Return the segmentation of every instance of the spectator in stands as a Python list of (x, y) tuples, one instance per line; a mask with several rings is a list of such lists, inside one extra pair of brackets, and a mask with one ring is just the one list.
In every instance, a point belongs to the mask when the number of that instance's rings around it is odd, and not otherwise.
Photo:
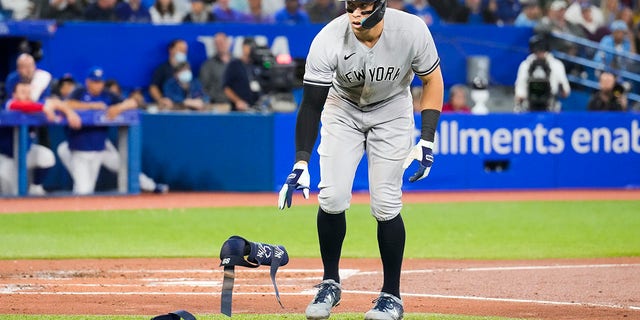
[(514, 22), (514, 26), (527, 27), (535, 27), (538, 23), (542, 17), (542, 10), (537, 0), (528, 0), (525, 2), (521, 1), (522, 6), (522, 10), (515, 20)]
[[(554, 32), (558, 32), (580, 37), (584, 37), (587, 35), (580, 26), (570, 23), (564, 18), (566, 13), (567, 5), (564, 0), (554, 0), (549, 6), (546, 15), (541, 18), (540, 23), (534, 28), (535, 32), (544, 34)], [(555, 42), (552, 38), (550, 45), (552, 49), (568, 52), (568, 47), (573, 47), (572, 43), (568, 43), (561, 40)]]
[(252, 60), (252, 51), (256, 44), (254, 39), (250, 38), (245, 38), (242, 47), (242, 54), (240, 58), (231, 59), (225, 70), (223, 77), (223, 83), (224, 93), (231, 103), (233, 111), (251, 111), (253, 106), (258, 102), (262, 94), (262, 90), (259, 81), (256, 79), (254, 62)]
[(115, 10), (118, 21), (128, 22), (147, 23), (151, 22), (151, 16), (148, 9), (142, 5), (141, 0), (128, 0), (128, 2), (122, 2), (118, 3)]
[(37, 67), (34, 57), (28, 53), (21, 53), (16, 60), (16, 70), (8, 75), (5, 81), (5, 92), (10, 93), (14, 92), (14, 87), (20, 82), (25, 82), (30, 84), (31, 101), (42, 101), (50, 95), (51, 89), (52, 76), (49, 72)]
[(561, 111), (560, 102), (555, 98), (560, 97), (565, 98), (569, 96), (571, 90), (563, 63), (552, 55), (549, 51), (548, 39), (540, 35), (535, 35), (529, 41), (530, 53), (525, 60), (520, 63), (517, 74), (515, 85), (515, 111)]
[[(57, 152), (63, 164), (69, 172), (73, 181), (73, 193), (82, 195), (94, 193), (101, 165), (113, 172), (117, 172), (120, 165), (120, 159), (118, 151), (108, 138), (108, 127), (97, 126), (67, 130), (67, 141), (62, 142), (57, 148)], [(107, 119), (114, 119), (125, 111), (139, 107), (134, 99), (123, 99), (105, 88), (105, 77), (103, 69), (99, 67), (91, 67), (85, 80), (85, 86), (75, 90), (68, 101), (68, 105), (75, 110), (104, 110)], [(147, 185), (143, 184), (144, 178), (140, 177), (140, 187), (145, 191), (151, 191), (161, 193), (168, 192), (168, 188), (160, 190), (159, 184)]]
[(592, 5), (589, 0), (575, 0), (567, 9), (565, 15), (566, 20), (571, 23), (582, 27), (586, 35), (589, 40), (599, 42), (600, 40), (608, 31), (604, 22), (604, 18), (599, 7)]
[(334, 0), (310, 0), (306, 2), (304, 7), (309, 16), (310, 22), (315, 23), (327, 23), (344, 12), (343, 6), (339, 6)]
[(169, 44), (167, 48), (168, 54), (168, 60), (160, 65), (155, 69), (149, 89), (149, 94), (159, 109), (171, 109), (173, 106), (173, 102), (164, 96), (163, 89), (164, 83), (169, 79), (173, 77), (174, 69), (179, 63), (187, 62), (188, 45), (186, 41), (182, 39), (174, 39)]
[[(49, 122), (58, 122), (61, 120), (56, 113), (56, 111), (61, 112), (65, 116), (70, 127), (77, 129), (81, 127), (81, 122), (79, 116), (64, 102), (56, 98), (48, 98), (42, 101), (32, 101), (31, 84), (27, 82), (19, 82), (13, 87), (12, 96), (5, 105), (5, 110), (18, 111), (28, 113), (43, 113)], [(30, 140), (26, 158), (26, 165), (30, 173), (31, 180), (29, 186), (28, 193), (31, 195), (46, 195), (43, 185), (44, 180), (49, 169), (55, 165), (55, 157), (53, 153), (50, 149), (34, 140)], [(0, 193), (17, 193), (16, 176), (17, 169), (13, 160), (14, 153), (13, 128), (9, 127), (0, 127)]]
[(13, 20), (23, 20), (28, 18), (33, 14), (34, 4), (29, 0), (1, 0), (0, 3), (4, 10), (12, 12), (12, 16), (10, 18)]
[(230, 0), (217, 0), (213, 8), (213, 13), (215, 17), (217, 22), (241, 22), (246, 19), (246, 15), (240, 11), (234, 9), (230, 7)]
[(263, 8), (263, 0), (248, 0), (249, 9), (249, 13), (244, 18), (246, 22), (253, 23), (269, 23), (269, 24), (274, 22), (273, 16), (268, 14), (264, 13)]
[(83, 17), (83, 8), (80, 0), (49, 0), (45, 5), (41, 11), (41, 19), (51, 19), (59, 21), (64, 21), (81, 20)]
[(639, 21), (636, 25), (631, 28), (632, 32), (632, 43), (636, 44), (635, 45), (635, 53), (640, 53), (640, 23)]
[[(616, 52), (627, 53), (631, 53), (631, 43), (628, 36), (628, 28), (626, 23), (621, 20), (616, 20), (610, 25), (611, 34), (604, 36), (600, 42), (599, 48), (606, 48), (615, 50)], [(595, 62), (603, 64), (602, 68), (612, 68), (615, 70), (621, 70), (628, 69), (633, 62), (622, 56), (611, 53), (604, 50), (599, 50), (594, 57)]]
[[(556, 32), (583, 38), (587, 38), (584, 29), (565, 20), (564, 16), (566, 12), (567, 5), (564, 0), (554, 0), (549, 6), (546, 14), (541, 20), (539, 24), (534, 27), (534, 31), (538, 34), (545, 36), (553, 32)], [(580, 56), (587, 56), (580, 47), (573, 42), (554, 37), (549, 37), (550, 49), (565, 53), (573, 57)], [(583, 76), (585, 71), (584, 66), (575, 62), (564, 60), (565, 67), (567, 74), (571, 74), (575, 76)]]
[(294, 25), (299, 24), (306, 24), (310, 23), (309, 17), (300, 4), (300, 0), (285, 0), (285, 7), (274, 14), (275, 23), (282, 24)]
[(619, 17), (619, 14), (623, 7), (619, 0), (600, 0), (600, 9), (603, 15), (604, 23), (605, 25), (609, 25)]
[[(625, 22), (629, 31), (627, 32), (629, 40), (631, 44), (631, 53), (639, 53), (638, 42), (636, 39), (637, 31), (639, 25), (634, 24), (634, 14), (632, 9), (628, 7), (624, 6), (620, 11), (618, 15), (618, 19)], [(640, 7), (640, 2), (639, 5)]]
[(616, 82), (616, 76), (611, 72), (605, 71), (600, 73), (599, 80), (599, 87), (598, 91), (594, 92), (589, 101), (587, 106), (587, 110), (592, 111), (626, 111), (628, 101), (624, 87)]
[(153, 6), (149, 10), (149, 15), (150, 13), (152, 23), (157, 24), (176, 24), (181, 23), (184, 15), (181, 11), (177, 9), (175, 4), (174, 4), (173, 0), (156, 0)]
[(404, 8), (406, 12), (413, 14), (422, 18), (428, 26), (436, 25), (441, 23), (441, 19), (435, 8), (431, 6), (428, 0), (414, 0), (410, 3), (406, 4)]
[(90, 21), (117, 21), (117, 18), (115, 10), (116, 4), (116, 0), (97, 0), (93, 3), (88, 4), (84, 11), (84, 19)]
[(227, 65), (231, 61), (230, 40), (224, 32), (219, 32), (214, 35), (213, 41), (215, 50), (215, 53), (202, 64), (199, 73), (199, 79), (203, 86), (205, 92), (210, 98), (212, 104), (228, 105), (229, 101), (224, 92), (222, 84), (225, 70)]
[(460, 84), (451, 86), (449, 90), (449, 97), (448, 101), (444, 103), (442, 108), (442, 112), (470, 113), (471, 113), (471, 109), (467, 103), (467, 90), (465, 86)]
[(76, 87), (76, 82), (71, 74), (65, 74), (59, 79), (57, 81), (52, 91), (52, 95), (62, 100), (66, 100), (75, 89)]
[(201, 111), (208, 107), (210, 100), (208, 96), (205, 93), (200, 82), (194, 77), (188, 62), (184, 62), (177, 65), (174, 69), (173, 77), (169, 79), (164, 83), (163, 90), (167, 98), (171, 99), (174, 105), (174, 108)]
[(204, 0), (190, 0), (191, 4), (191, 10), (183, 17), (183, 22), (188, 23), (206, 23), (215, 21), (215, 18), (212, 12), (206, 10)]
[(450, 22), (454, 22), (453, 19), (453, 15), (463, 4), (457, 1), (437, 0), (433, 0), (429, 2), (438, 14), (442, 21)]
[(512, 25), (517, 17), (520, 13), (522, 9), (521, 5), (519, 0), (497, 0), (496, 3), (497, 8), (496, 13), (498, 19), (498, 23), (501, 23), (507, 25)]
[(498, 20), (496, 14), (495, 0), (489, 0), (489, 4), (483, 5), (482, 0), (465, 0), (463, 6), (457, 6), (450, 19), (454, 23), (477, 24), (495, 24)]
[(262, 0), (262, 11), (264, 15), (270, 16), (274, 16), (276, 12), (283, 8), (285, 5), (285, 0)]

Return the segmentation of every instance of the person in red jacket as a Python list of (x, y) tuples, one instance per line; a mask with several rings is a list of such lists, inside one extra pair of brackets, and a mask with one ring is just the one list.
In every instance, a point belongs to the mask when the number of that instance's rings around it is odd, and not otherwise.
[(443, 113), (448, 112), (467, 113), (471, 113), (471, 109), (467, 103), (467, 90), (464, 85), (457, 84), (451, 87), (449, 91), (449, 97), (448, 101), (443, 104), (442, 111)]
[[(49, 122), (59, 122), (62, 120), (61, 115), (65, 116), (69, 126), (76, 129), (81, 127), (81, 120), (77, 113), (64, 102), (56, 98), (48, 98), (40, 102), (31, 100), (31, 84), (24, 82), (19, 82), (14, 88), (11, 99), (5, 103), (4, 109), (8, 111), (14, 111), (28, 113), (43, 113)], [(16, 168), (13, 158), (13, 132), (11, 127), (0, 127), (0, 192), (11, 194), (15, 194), (17, 190)], [(47, 169), (55, 166), (55, 157), (52, 151), (46, 147), (29, 141), (30, 145), (27, 154), (27, 169)], [(29, 194), (34, 195), (43, 195), (47, 193), (42, 186), (42, 179), (36, 179), (35, 174), (29, 187)]]

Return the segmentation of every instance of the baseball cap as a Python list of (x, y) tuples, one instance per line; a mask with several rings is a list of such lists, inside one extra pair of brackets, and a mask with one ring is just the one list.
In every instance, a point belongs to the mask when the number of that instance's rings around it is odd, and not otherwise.
[(552, 2), (549, 8), (551, 10), (556, 11), (560, 10), (568, 8), (567, 7), (567, 5), (565, 1), (559, 0), (557, 0)]
[(611, 23), (610, 29), (612, 32), (615, 31), (628, 31), (628, 28), (626, 24), (623, 20), (616, 20)]
[(102, 68), (97, 66), (95, 66), (91, 68), (90, 67), (87, 77), (88, 80), (97, 81), (105, 81), (104, 72)]
[(591, 9), (591, 5), (592, 6), (590, 2), (588, 1), (584, 1), (580, 3), (580, 6), (582, 10), (586, 10)]

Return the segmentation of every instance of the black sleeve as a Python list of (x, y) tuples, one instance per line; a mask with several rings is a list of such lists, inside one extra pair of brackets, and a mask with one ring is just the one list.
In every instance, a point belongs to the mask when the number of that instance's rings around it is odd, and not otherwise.
[(421, 125), (422, 123), (421, 132), (421, 139), (426, 141), (435, 142), (435, 134), (441, 111), (433, 109), (426, 109), (421, 111)]
[(295, 158), (296, 161), (309, 161), (311, 153), (317, 138), (321, 113), (330, 88), (329, 86), (316, 86), (304, 83), (302, 101), (298, 113), (297, 118), (295, 134), (296, 151)]

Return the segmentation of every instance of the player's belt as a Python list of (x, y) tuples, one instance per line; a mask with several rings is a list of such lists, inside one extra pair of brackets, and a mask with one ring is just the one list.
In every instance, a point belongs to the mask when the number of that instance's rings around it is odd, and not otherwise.
[(358, 105), (360, 104), (348, 98), (344, 97), (342, 98), (345, 100), (356, 107), (360, 109), (370, 109), (380, 105), (390, 100), (390, 98), (386, 99), (373, 103), (362, 106)]

